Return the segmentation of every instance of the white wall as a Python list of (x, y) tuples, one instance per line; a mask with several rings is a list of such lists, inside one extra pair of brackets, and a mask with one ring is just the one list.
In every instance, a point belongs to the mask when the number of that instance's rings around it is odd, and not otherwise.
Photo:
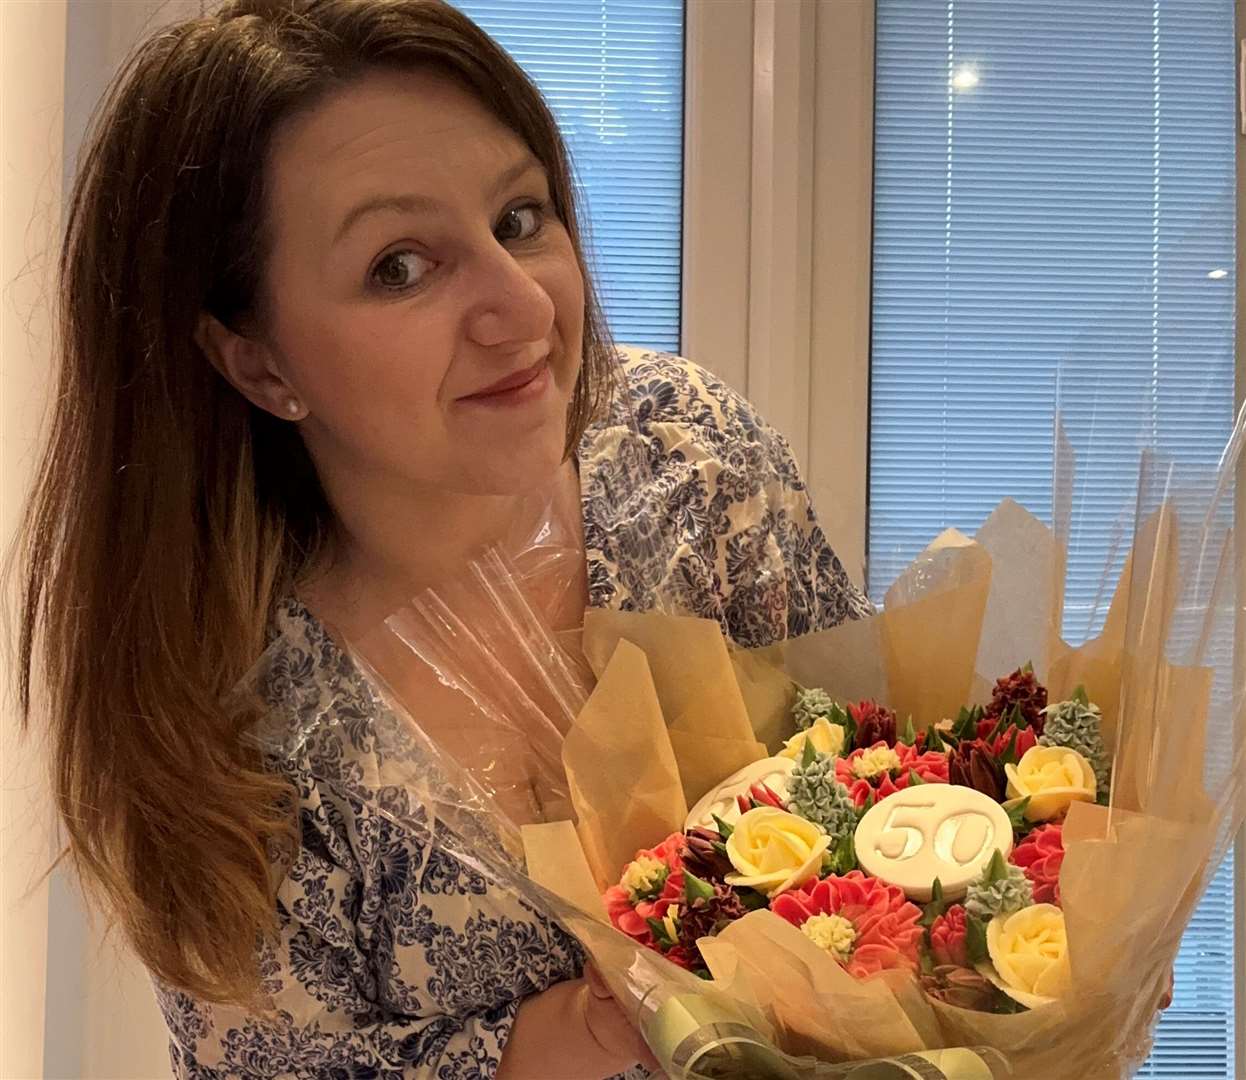
[[(200, 13), (200, 0), (0, 0), (0, 139), (2, 143), (0, 277), (0, 545), (9, 546), (29, 481), (46, 407), (51, 356), (50, 270), (56, 258), (61, 203), (90, 114), (117, 65), (141, 35), (160, 22)], [(0, 1051), (0, 1076), (137, 1080), (169, 1076), (167, 1037), (146, 975), (132, 957), (88, 917), (69, 874), (59, 869), (40, 882), (54, 855), (53, 822), (39, 746), (18, 740), (9, 664), (0, 665), (0, 689), (5, 692), (0, 719)]]
[[(55, 235), (60, 200), (61, 102), (64, 65), (66, 7), (56, 0), (12, 0), (0, 4), (0, 381), (0, 544), (7, 550), (18, 523), (46, 398), (45, 376), (50, 343), (50, 327), (45, 304), (48, 239)], [(39, 747), (19, 739), (11, 664), (0, 664), (0, 889), (0, 1077), (41, 1076), (45, 1007), (45, 962), (48, 933), (48, 887), (40, 878), (52, 859), (52, 820)], [(4, 607), (10, 611), (13, 595), (8, 593)]]

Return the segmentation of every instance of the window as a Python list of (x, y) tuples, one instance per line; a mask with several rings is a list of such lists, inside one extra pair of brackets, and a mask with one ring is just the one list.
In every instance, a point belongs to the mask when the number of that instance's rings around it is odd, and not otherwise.
[(618, 341), (678, 352), (680, 340), (682, 199), (684, 6), (681, 0), (456, 0), (457, 6), (489, 32), (530, 74), (550, 103), (569, 146), (585, 206), (588, 254), (613, 334)]
[[(1140, 445), (1153, 445), (1183, 464), (1216, 463), (1232, 422), (1234, 371), (1234, 6), (1232, 0), (945, 0), (877, 0), (875, 208), (868, 571), (871, 594), (879, 596), (930, 536), (949, 523), (971, 532), (1006, 494), (1050, 520), (1054, 412), (1058, 399), (1077, 450), (1093, 440), (1093, 466), (1079, 465), (1076, 523), (1070, 542), (1066, 636), (1078, 641), (1096, 630), (1103, 606), (1096, 598), (1100, 571), (1127, 548)], [(1230, 857), (1192, 923), (1178, 963), (1176, 1003), (1162, 1019), (1157, 1047), (1142, 1076), (1225, 1078), (1234, 1068), (1233, 888)]]

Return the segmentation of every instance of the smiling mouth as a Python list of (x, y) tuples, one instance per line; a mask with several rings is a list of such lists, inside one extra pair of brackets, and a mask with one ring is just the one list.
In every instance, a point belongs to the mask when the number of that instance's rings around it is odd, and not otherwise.
[(458, 400), (468, 402), (495, 399), (522, 389), (536, 381), (548, 368), (549, 359), (548, 355), (530, 367), (519, 371), (475, 393), (463, 396)]

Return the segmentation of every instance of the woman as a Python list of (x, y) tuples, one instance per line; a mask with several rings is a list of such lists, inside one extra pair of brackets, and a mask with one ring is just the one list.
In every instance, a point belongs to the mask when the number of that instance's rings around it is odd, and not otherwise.
[[(586, 603), (643, 609), (664, 589), (747, 645), (832, 624), (867, 610), (824, 541), (785, 443), (739, 398), (698, 368), (666, 356), (612, 351), (584, 268), (566, 155), (546, 105), (516, 65), (463, 15), (435, 0), (234, 0), (214, 14), (161, 31), (135, 54), (106, 101), (79, 170), (62, 258), (63, 351), (54, 427), (29, 519), (22, 659), (27, 717), (36, 669), (47, 696), (57, 795), (73, 858), (152, 973), (171, 1029), (173, 1070), (181, 1077), (330, 1076), (601, 1077), (647, 1059), (643, 1045), (560, 929), (454, 866), (440, 865), (341, 791), (315, 754), (261, 763), (221, 702), (272, 639), (304, 643), (297, 688), (330, 708), (369, 700), (340, 643), (372, 628), (402, 597), (459, 571), (473, 550), (516, 531), (535, 492), (582, 519), (575, 590), (539, 598), (563, 626), (577, 623)], [(615, 504), (611, 390), (640, 421), (648, 478), (622, 513)], [(394, 921), (414, 910), (420, 932)]]

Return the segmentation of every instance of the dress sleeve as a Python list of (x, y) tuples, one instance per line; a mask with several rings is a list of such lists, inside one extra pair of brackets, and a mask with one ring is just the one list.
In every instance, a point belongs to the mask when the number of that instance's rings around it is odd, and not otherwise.
[(278, 890), (279, 936), (261, 947), (261, 977), (276, 1012), (267, 1017), (219, 1006), (206, 1011), (187, 1000), (179, 1017), (178, 995), (166, 995), (162, 1003), (174, 1035), (174, 1071), (185, 1077), (374, 1078), (378, 1080), (488, 1080), (495, 1075), (519, 1006), (525, 997), (580, 972), (579, 948), (562, 929), (509, 893), (501, 892), (435, 842), (425, 843), (413, 832), (322, 781), (310, 782), (301, 793), (301, 847)]
[(838, 625), (846, 621), (871, 616), (875, 610), (862, 592), (853, 584), (822, 530), (807, 489), (786, 439), (771, 429), (769, 460), (773, 478), (771, 515), (773, 531), (783, 559), (787, 592), (788, 635), (793, 637)]
[(852, 583), (823, 532), (789, 443), (747, 400), (708, 371), (681, 359), (688, 398), (680, 404), (695, 423), (710, 461), (704, 468), (711, 532), (720, 536), (726, 589), (725, 620), (734, 638), (744, 644), (762, 644), (775, 635), (799, 636), (873, 614), (871, 602)]

